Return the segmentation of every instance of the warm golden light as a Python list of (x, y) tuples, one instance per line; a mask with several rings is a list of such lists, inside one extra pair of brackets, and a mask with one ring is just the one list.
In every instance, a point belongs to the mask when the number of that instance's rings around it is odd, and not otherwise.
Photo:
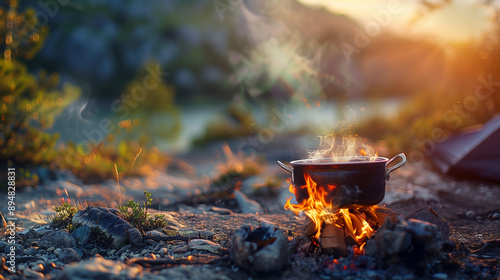
[[(306, 184), (300, 188), (307, 189), (309, 197), (298, 204), (290, 204), (291, 199), (290, 197), (285, 205), (285, 209), (290, 210), (296, 214), (303, 211), (314, 223), (316, 232), (314, 236), (319, 240), (323, 224), (334, 224), (338, 227), (343, 227), (347, 234), (349, 235), (360, 245), (364, 244), (365, 240), (373, 234), (374, 230), (361, 215), (356, 215), (346, 208), (339, 209), (332, 201), (327, 199), (328, 193), (337, 187), (332, 185), (322, 186), (318, 186), (308, 173), (304, 173)], [(362, 209), (368, 211), (375, 216), (374, 210), (378, 206), (373, 206)], [(289, 191), (295, 195), (295, 188), (291, 183)]]

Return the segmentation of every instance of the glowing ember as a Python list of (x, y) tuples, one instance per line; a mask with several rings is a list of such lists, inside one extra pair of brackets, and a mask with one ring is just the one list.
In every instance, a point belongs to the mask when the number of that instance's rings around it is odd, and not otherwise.
[[(376, 218), (375, 210), (377, 206), (350, 209), (346, 208), (339, 208), (330, 201), (327, 201), (327, 194), (337, 187), (332, 185), (322, 186), (318, 186), (308, 173), (304, 173), (306, 184), (300, 188), (307, 189), (309, 196), (300, 203), (295, 205), (290, 203), (291, 198), (286, 202), (285, 209), (290, 210), (297, 214), (302, 211), (312, 220), (315, 226), (315, 238), (319, 240), (324, 224), (333, 224), (339, 228), (343, 228), (346, 236), (351, 236), (354, 241), (360, 246), (361, 251), (365, 242), (374, 232), (374, 230), (367, 221), (364, 213), (368, 213)], [(290, 192), (295, 193), (295, 187), (291, 184), (289, 188)]]

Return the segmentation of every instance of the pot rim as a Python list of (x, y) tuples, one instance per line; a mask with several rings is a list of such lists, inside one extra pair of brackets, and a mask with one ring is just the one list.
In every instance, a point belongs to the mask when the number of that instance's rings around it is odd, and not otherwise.
[[(381, 163), (385, 163), (389, 161), (389, 159), (385, 157), (378, 157), (374, 160), (367, 160), (371, 157), (365, 156), (356, 156), (352, 157), (331, 157), (315, 159), (308, 159), (294, 160), (289, 163), (293, 166), (320, 166), (343, 165), (364, 165)], [(357, 161), (331, 161), (332, 158), (340, 159), (344, 158), (355, 159), (362, 159)], [(324, 160), (326, 162), (320, 162)]]

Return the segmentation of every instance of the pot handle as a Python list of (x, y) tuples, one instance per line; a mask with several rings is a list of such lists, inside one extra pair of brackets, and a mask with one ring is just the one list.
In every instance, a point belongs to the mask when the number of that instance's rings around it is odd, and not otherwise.
[(280, 161), (277, 161), (277, 164), (282, 168), (290, 173), (293, 173), (293, 168), (288, 166)]
[(390, 177), (390, 173), (396, 169), (400, 168), (402, 166), (406, 163), (406, 157), (404, 153), (401, 153), (393, 157), (386, 163), (386, 167), (395, 160), (399, 157), (401, 160), (400, 162), (389, 168), (387, 168), (386, 173), (386, 180), (389, 181)]

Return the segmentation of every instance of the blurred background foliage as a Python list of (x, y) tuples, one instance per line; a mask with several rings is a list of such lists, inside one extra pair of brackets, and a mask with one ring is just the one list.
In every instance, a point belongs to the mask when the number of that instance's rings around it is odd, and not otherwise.
[[(1, 127), (1, 163), (28, 169), (42, 164), (53, 170), (68, 169), (86, 182), (95, 182), (115, 177), (114, 163), (121, 176), (148, 174), (152, 169), (167, 166), (170, 155), (212, 142), (254, 135), (276, 121), (275, 109), (290, 119), (280, 134), (312, 138), (326, 131), (331, 132), (336, 123), (346, 118), (346, 109), (356, 116), (350, 119), (352, 133), (386, 144), (391, 154), (421, 149), (420, 142), (434, 137), (433, 132), (438, 127), (447, 137), (465, 127), (484, 123), (500, 111), (500, 96), (495, 88), (485, 100), (472, 99), (481, 80), (500, 81), (499, 11), (494, 1), (475, 1), (489, 12), (490, 29), (473, 39), (450, 43), (419, 36), (409, 36), (387, 29), (374, 36), (365, 35), (367, 43), (346, 56), (345, 43), (354, 46), (367, 22), (373, 21), (373, 13), (363, 21), (348, 13), (329, 10), (326, 3), (313, 5), (312, 0), (252, 1), (184, 1), (96, 0), (62, 1), (11, 0), (0, 3), (0, 46), (4, 59), (0, 61)], [(417, 23), (458, 1), (417, 1), (415, 10), (408, 16)], [(144, 89), (145, 94), (138, 96), (137, 88)]]

